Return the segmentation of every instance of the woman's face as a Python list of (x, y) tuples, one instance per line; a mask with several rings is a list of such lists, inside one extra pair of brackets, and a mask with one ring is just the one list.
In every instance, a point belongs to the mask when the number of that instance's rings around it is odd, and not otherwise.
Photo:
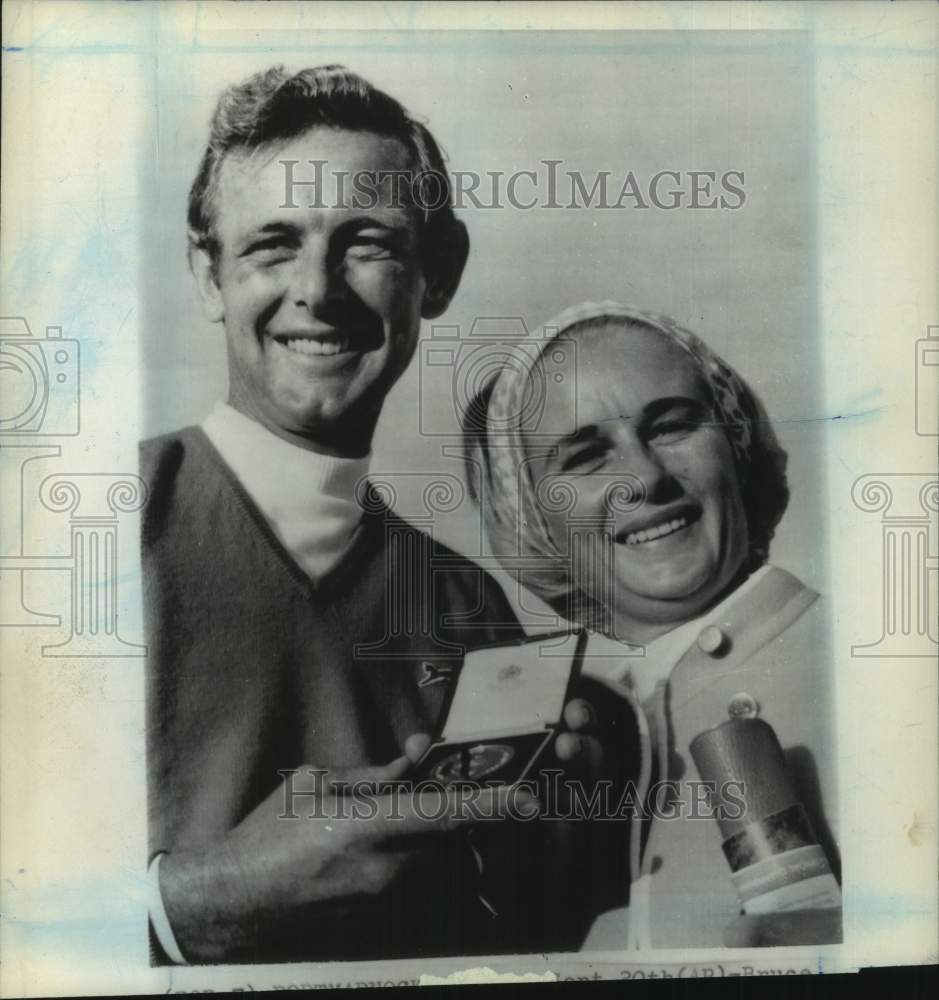
[[(641, 329), (589, 331), (577, 336), (576, 378), (549, 390), (550, 426), (563, 428), (561, 435), (526, 440), (526, 448), (553, 540), (564, 553), (572, 553), (575, 582), (583, 592), (610, 610), (617, 637), (643, 642), (703, 612), (731, 582), (746, 557), (748, 542), (747, 524), (730, 445), (722, 429), (715, 425), (709, 391), (686, 352), (658, 333)], [(573, 498), (563, 511), (549, 509), (552, 488)]]

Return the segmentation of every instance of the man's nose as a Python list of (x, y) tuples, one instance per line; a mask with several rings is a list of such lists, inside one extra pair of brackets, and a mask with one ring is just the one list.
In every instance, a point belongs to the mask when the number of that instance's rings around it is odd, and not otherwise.
[(331, 258), (325, 246), (314, 245), (304, 249), (303, 253), (298, 255), (294, 262), (289, 291), (293, 304), (314, 314), (329, 301), (341, 297), (342, 280), (336, 264)]

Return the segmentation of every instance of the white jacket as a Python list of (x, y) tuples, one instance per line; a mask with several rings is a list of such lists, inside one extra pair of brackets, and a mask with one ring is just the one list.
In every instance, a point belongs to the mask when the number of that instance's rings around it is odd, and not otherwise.
[[(728, 706), (733, 699), (751, 700), (759, 706), (759, 716), (773, 727), (783, 748), (796, 790), (837, 877), (838, 873), (832, 662), (822, 600), (790, 574), (775, 567), (764, 567), (758, 578), (724, 601), (683, 635), (688, 646), (652, 695), (643, 697), (643, 713), (658, 777), (677, 779), (683, 799), (693, 794), (691, 783), (700, 780), (688, 747), (694, 736), (729, 719)], [(721, 947), (724, 928), (742, 912), (714, 818), (675, 818), (654, 820), (642, 851), (641, 870), (648, 876), (637, 883), (640, 872), (633, 872), (629, 906), (597, 917), (582, 950), (621, 950), (628, 947)], [(656, 720), (666, 720), (667, 745), (660, 739)], [(631, 660), (633, 673), (641, 681), (643, 660)]]

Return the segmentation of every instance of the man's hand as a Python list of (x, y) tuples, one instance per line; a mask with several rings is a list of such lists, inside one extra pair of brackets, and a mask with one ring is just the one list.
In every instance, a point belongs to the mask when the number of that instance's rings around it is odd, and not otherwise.
[(792, 911), (739, 917), (724, 930), (724, 944), (728, 947), (767, 947), (793, 945), (810, 945), (840, 943), (842, 939), (842, 912), (840, 907)]
[[(317, 914), (327, 923), (368, 906), (422, 867), (431, 867), (442, 854), (443, 841), (482, 819), (528, 818), (538, 813), (538, 802), (522, 787), (455, 791), (447, 794), (426, 789), (416, 794), (392, 789), (424, 752), (431, 739), (425, 734), (415, 734), (406, 741), (405, 754), (387, 765), (342, 773), (318, 771), (311, 766), (296, 771), (221, 841), (210, 846), (172, 851), (161, 864), (161, 890), (168, 917), (183, 954), (192, 962), (215, 962), (252, 951), (259, 933), (272, 934), (302, 913), (314, 936)], [(593, 734), (594, 709), (584, 699), (574, 699), (565, 706), (564, 717), (568, 730), (555, 740), (556, 756), (576, 774), (587, 775), (600, 767), (604, 753)], [(385, 791), (357, 801), (362, 807), (354, 810), (356, 781)], [(460, 905), (454, 900), (441, 898), (441, 906)]]
[[(183, 954), (191, 962), (215, 962), (252, 951), (259, 935), (276, 935), (278, 926), (290, 926), (300, 914), (310, 925), (310, 944), (315, 944), (317, 917), (330, 929), (335, 920), (355, 916), (357, 910), (374, 910), (375, 901), (423, 865), (432, 866), (445, 849), (444, 841), (480, 819), (528, 818), (538, 813), (538, 802), (521, 787), (453, 791), (397, 792), (384, 784), (400, 780), (427, 745), (427, 737), (417, 736), (408, 739), (407, 754), (386, 765), (338, 775), (304, 768), (289, 778), (216, 845), (170, 852), (161, 865), (161, 890), (167, 913)], [(351, 791), (340, 792), (340, 781), (349, 786), (357, 781), (375, 783), (379, 793), (364, 798)], [(442, 897), (440, 906), (460, 904)]]

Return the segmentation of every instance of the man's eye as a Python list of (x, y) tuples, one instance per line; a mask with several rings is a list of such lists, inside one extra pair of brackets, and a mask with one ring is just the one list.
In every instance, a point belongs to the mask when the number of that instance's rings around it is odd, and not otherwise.
[(289, 254), (290, 248), (285, 240), (280, 237), (256, 241), (247, 247), (244, 255), (266, 261), (284, 258)]
[(351, 240), (348, 247), (347, 254), (355, 259), (364, 260), (389, 259), (395, 255), (395, 246), (390, 240), (362, 235)]

